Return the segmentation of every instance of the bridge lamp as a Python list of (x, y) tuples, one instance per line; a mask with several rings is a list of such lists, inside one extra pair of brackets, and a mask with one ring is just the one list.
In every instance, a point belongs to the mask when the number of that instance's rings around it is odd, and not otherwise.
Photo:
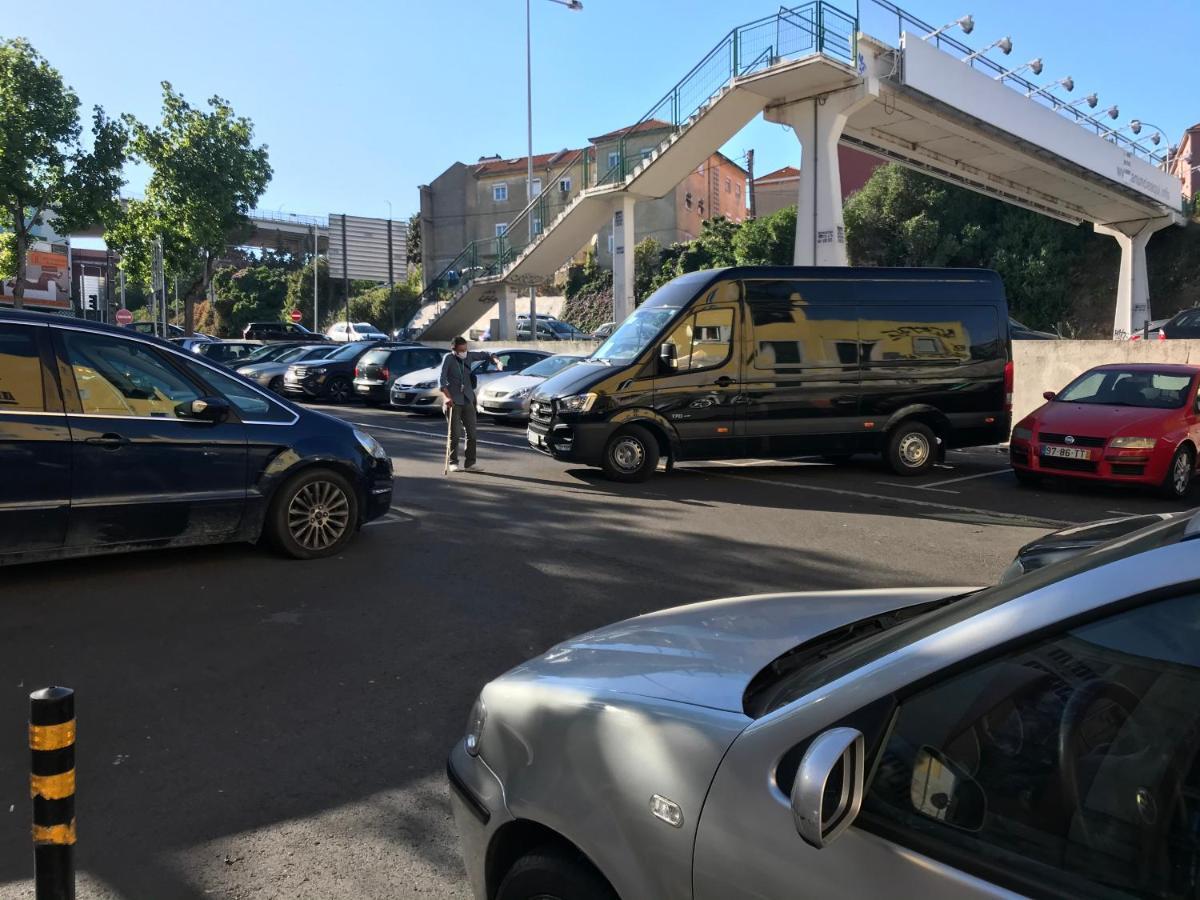
[(1092, 93), (1085, 97), (1073, 102), (1067, 105), (1070, 108), (1074, 108), (1082, 105), (1086, 103), (1088, 107), (1094, 109), (1098, 104), (1098, 93)]
[(947, 24), (924, 36), (922, 39), (927, 41), (940, 35), (946, 31), (955, 27), (960, 27), (964, 34), (970, 34), (974, 29), (974, 20), (972, 15), (968, 14), (952, 22)]
[(1073, 92), (1076, 84), (1070, 75), (1043, 87), (1032, 88), (1027, 92), (1027, 96), (1031, 96), (1035, 93), (1044, 94), (1048, 94), (1061, 86), (1069, 93)]
[(1103, 112), (1111, 119), (1116, 120), (1120, 114), (1118, 105), (1114, 105)]
[(988, 53), (990, 50), (998, 48), (1006, 56), (1010, 54), (1013, 48), (1011, 37), (1005, 36), (982, 49), (964, 57), (962, 61), (968, 63)]
[(1024, 64), (1015, 68), (1005, 71), (994, 77), (994, 80), (1000, 80), (1028, 70), (1035, 75), (1040, 75), (1043, 70), (1043, 60), (1040, 58), (1036, 58)]

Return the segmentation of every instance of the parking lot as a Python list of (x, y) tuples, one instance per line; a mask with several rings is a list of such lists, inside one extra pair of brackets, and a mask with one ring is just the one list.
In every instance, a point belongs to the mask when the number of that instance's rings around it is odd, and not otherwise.
[(1020, 545), (1057, 526), (1124, 513), (1170, 510), (1172, 504), (1130, 491), (1050, 485), (1036, 490), (1018, 488), (998, 447), (950, 453), (945, 465), (918, 479), (898, 479), (870, 456), (836, 467), (810, 460), (684, 464), (641, 485), (613, 485), (596, 471), (569, 467), (528, 450), (522, 429), (486, 424), (481, 431), (481, 473), (442, 477), (443, 422), (353, 406), (324, 409), (369, 429), (391, 453), (397, 474), (394, 508), (335, 559), (300, 564), (242, 545), (5, 568), (0, 610), (6, 689), (0, 699), (0, 898), (29, 897), (27, 694), (54, 682), (74, 686), (78, 695), (78, 858), (82, 896), (133, 898), (284, 898), (467, 897), (443, 783), (444, 761), (481, 683), (568, 635), (620, 618), (685, 602), (746, 593), (896, 585), (974, 585), (994, 581)]

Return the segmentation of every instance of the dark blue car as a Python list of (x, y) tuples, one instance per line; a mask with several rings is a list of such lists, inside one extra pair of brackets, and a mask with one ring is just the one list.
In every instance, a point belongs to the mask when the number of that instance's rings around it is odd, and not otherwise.
[(339, 553), (364, 523), (388, 511), (393, 491), (390, 457), (373, 437), (337, 419), (298, 407), (221, 367), (151, 336), (74, 319), (0, 310), (0, 564), (157, 547), (263, 540), (289, 556), (306, 559)]

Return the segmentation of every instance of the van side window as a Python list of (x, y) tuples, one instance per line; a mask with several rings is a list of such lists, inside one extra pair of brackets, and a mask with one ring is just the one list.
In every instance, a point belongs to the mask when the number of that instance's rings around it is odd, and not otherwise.
[(810, 287), (802, 282), (746, 282), (754, 331), (754, 347), (753, 366), (758, 369), (772, 371), (803, 367), (821, 367), (856, 368), (859, 363), (859, 327), (854, 303), (815, 302), (806, 294)]
[(34, 327), (15, 325), (0, 325), (0, 411), (44, 411), (43, 374)]
[(676, 344), (678, 359), (677, 372), (694, 371), (722, 365), (729, 357), (732, 345), (734, 312), (731, 308), (703, 309), (683, 320), (668, 337), (666, 342)]
[(995, 359), (1001, 350), (1000, 335), (995, 310), (989, 307), (973, 306), (931, 306), (909, 305), (879, 306), (863, 305), (858, 308), (861, 316), (861, 339), (864, 345), (863, 363), (881, 365), (911, 362), (944, 361), (948, 363), (965, 363), (974, 360)]

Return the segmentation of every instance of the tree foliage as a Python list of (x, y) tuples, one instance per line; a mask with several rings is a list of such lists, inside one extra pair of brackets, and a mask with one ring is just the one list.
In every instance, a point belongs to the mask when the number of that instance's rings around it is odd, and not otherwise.
[(33, 229), (52, 213), (57, 219), (56, 230), (63, 233), (114, 220), (118, 209), (117, 198), (128, 139), (126, 128), (119, 122), (108, 119), (100, 106), (93, 109), (90, 148), (83, 147), (78, 96), (64, 84), (60, 74), (26, 40), (19, 38), (0, 42), (0, 229), (10, 236), (0, 242), (0, 278), (15, 278), (14, 305), (19, 308), (23, 300), (27, 250)]
[(185, 285), (185, 328), (191, 331), (193, 302), (204, 297), (212, 280), (216, 259), (250, 232), (249, 214), (268, 184), (272, 173), (266, 146), (253, 144), (253, 124), (248, 118), (236, 116), (228, 102), (216, 95), (207, 101), (207, 110), (192, 107), (167, 81), (162, 83), (163, 103), (161, 123), (154, 128), (127, 118), (133, 134), (132, 153), (152, 169), (144, 200), (130, 200), (120, 221), (108, 233), (109, 242), (122, 250), (122, 265), (130, 276), (144, 285), (151, 280), (154, 241), (161, 236), (166, 278), (177, 277)]

